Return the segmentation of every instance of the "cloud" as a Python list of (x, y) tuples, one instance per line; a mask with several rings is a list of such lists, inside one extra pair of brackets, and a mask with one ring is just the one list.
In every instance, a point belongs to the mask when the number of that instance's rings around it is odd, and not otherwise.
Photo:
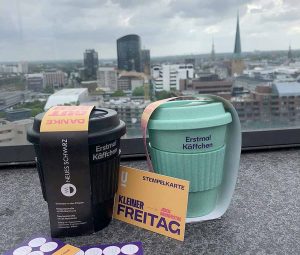
[(211, 51), (211, 35), (215, 37), (216, 52), (231, 52), (233, 48), (237, 12), (239, 8), (242, 45), (243, 50), (264, 49), (283, 49), (291, 40), (297, 49), (300, 44), (300, 37), (298, 25), (300, 21), (298, 14), (300, 3), (296, 0), (283, 1), (279, 0), (226, 0), (222, 1), (214, 0), (160, 0), (147, 1), (143, 0), (91, 0), (87, 1), (77, 0), (25, 0), (2, 0), (0, 7), (0, 33), (1, 37), (0, 52), (1, 59), (6, 60), (33, 59), (81, 59), (83, 52), (86, 48), (95, 48), (99, 53), (100, 58), (107, 58), (116, 57), (116, 39), (127, 34), (134, 33), (139, 34), (142, 39), (142, 45), (150, 49), (152, 55), (172, 55), (186, 53), (205, 53)]
[(204, 31), (205, 33), (210, 34), (214, 34), (220, 31), (220, 30), (218, 26), (209, 26), (205, 28)]

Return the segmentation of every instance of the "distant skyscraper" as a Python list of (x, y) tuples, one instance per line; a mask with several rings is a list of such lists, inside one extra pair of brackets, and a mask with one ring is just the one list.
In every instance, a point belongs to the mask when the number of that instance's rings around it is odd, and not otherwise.
[(214, 43), (214, 39), (212, 39), (212, 45), (211, 56), (211, 60), (214, 61), (215, 61), (215, 54)]
[(144, 74), (150, 75), (151, 70), (150, 69), (151, 64), (150, 63), (150, 50), (144, 49), (141, 52), (141, 56), (142, 68), (142, 72), (146, 73)]
[(288, 55), (288, 59), (291, 60), (293, 59), (292, 50), (291, 49), (291, 45), (289, 45)]
[(236, 32), (235, 39), (235, 43), (234, 47), (233, 58), (231, 62), (231, 75), (240, 75), (242, 74), (244, 69), (245, 69), (245, 65), (241, 55), (241, 42), (240, 35), (239, 18), (239, 14), (238, 12), (237, 17)]
[(117, 40), (117, 48), (118, 64), (118, 68), (119, 70), (134, 71), (140, 72), (142, 71), (141, 64), (141, 41), (139, 36), (134, 34), (130, 34), (122, 37)]
[(97, 71), (99, 62), (98, 61), (98, 53), (93, 49), (87, 49), (84, 53), (84, 79), (87, 80), (96, 80), (97, 78)]
[(239, 18), (239, 14), (238, 12), (237, 16), (236, 33), (235, 38), (234, 55), (235, 58), (241, 58), (241, 42), (240, 35)]

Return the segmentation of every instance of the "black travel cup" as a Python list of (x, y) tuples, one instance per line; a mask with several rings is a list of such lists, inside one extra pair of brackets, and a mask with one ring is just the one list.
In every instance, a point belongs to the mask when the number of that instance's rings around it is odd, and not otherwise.
[[(118, 118), (116, 111), (104, 108), (94, 108), (90, 114), (89, 118), (88, 133), (89, 166), (90, 182), (90, 187), (94, 226), (93, 225), (95, 231), (101, 230), (111, 222), (114, 198), (114, 196), (117, 190), (118, 176), (120, 160), (120, 137), (126, 133), (126, 127), (124, 122)], [(32, 128), (28, 129), (27, 136), (28, 141), (34, 144), (36, 155), (37, 168), (41, 185), (43, 196), (46, 201), (48, 200), (45, 182), (45, 173), (43, 169), (40, 141), (40, 128), (44, 113), (36, 115)]]

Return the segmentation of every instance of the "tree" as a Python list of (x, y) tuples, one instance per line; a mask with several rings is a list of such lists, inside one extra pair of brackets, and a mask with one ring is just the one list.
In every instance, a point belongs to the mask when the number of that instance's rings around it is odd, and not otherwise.
[(117, 90), (110, 96), (115, 97), (124, 97), (125, 95), (124, 91), (122, 90)]
[(52, 86), (47, 86), (43, 89), (43, 93), (53, 94), (54, 92), (54, 90)]
[(179, 94), (179, 92), (175, 90), (169, 91), (161, 90), (163, 91), (159, 91), (155, 93), (156, 99), (159, 100), (160, 100), (172, 97), (177, 97)]
[(100, 95), (102, 95), (106, 92), (105, 91), (101, 89), (98, 89), (89, 94), (92, 95), (96, 95), (94, 96)]
[(14, 109), (26, 108), (31, 109), (31, 116), (33, 117), (42, 112), (44, 112), (44, 107), (46, 102), (42, 102), (38, 100), (36, 100), (36, 101), (24, 103), (22, 104), (20, 104), (14, 107)]
[(91, 93), (95, 91), (96, 91), (97, 87), (96, 81), (95, 83), (86, 84), (82, 83), (81, 82), (81, 87), (86, 88), (88, 89), (89, 93)]
[(133, 96), (144, 96), (144, 86), (139, 86), (141, 87), (137, 87), (133, 90), (132, 95)]
[(167, 91), (163, 90), (161, 91), (159, 91), (155, 93), (156, 99), (159, 100), (165, 99), (171, 97), (171, 93)]

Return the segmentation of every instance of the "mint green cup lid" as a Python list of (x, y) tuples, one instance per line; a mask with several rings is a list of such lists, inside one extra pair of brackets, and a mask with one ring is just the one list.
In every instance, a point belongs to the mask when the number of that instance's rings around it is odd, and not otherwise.
[(170, 101), (163, 104), (158, 107), (151, 116), (148, 125), (148, 129), (163, 130), (172, 130), (193, 129), (204, 128), (223, 125), (230, 123), (232, 120), (231, 114), (225, 111), (222, 102), (216, 102), (205, 100), (206, 101), (190, 100), (180, 100), (178, 101)]
[(209, 99), (207, 100), (183, 100), (166, 102), (158, 107), (151, 116), (148, 124), (149, 140), (152, 147), (163, 151), (183, 153), (192, 153), (207, 152), (215, 150), (223, 146), (225, 142), (226, 134), (226, 125), (232, 121), (231, 113), (226, 112), (222, 103)]

